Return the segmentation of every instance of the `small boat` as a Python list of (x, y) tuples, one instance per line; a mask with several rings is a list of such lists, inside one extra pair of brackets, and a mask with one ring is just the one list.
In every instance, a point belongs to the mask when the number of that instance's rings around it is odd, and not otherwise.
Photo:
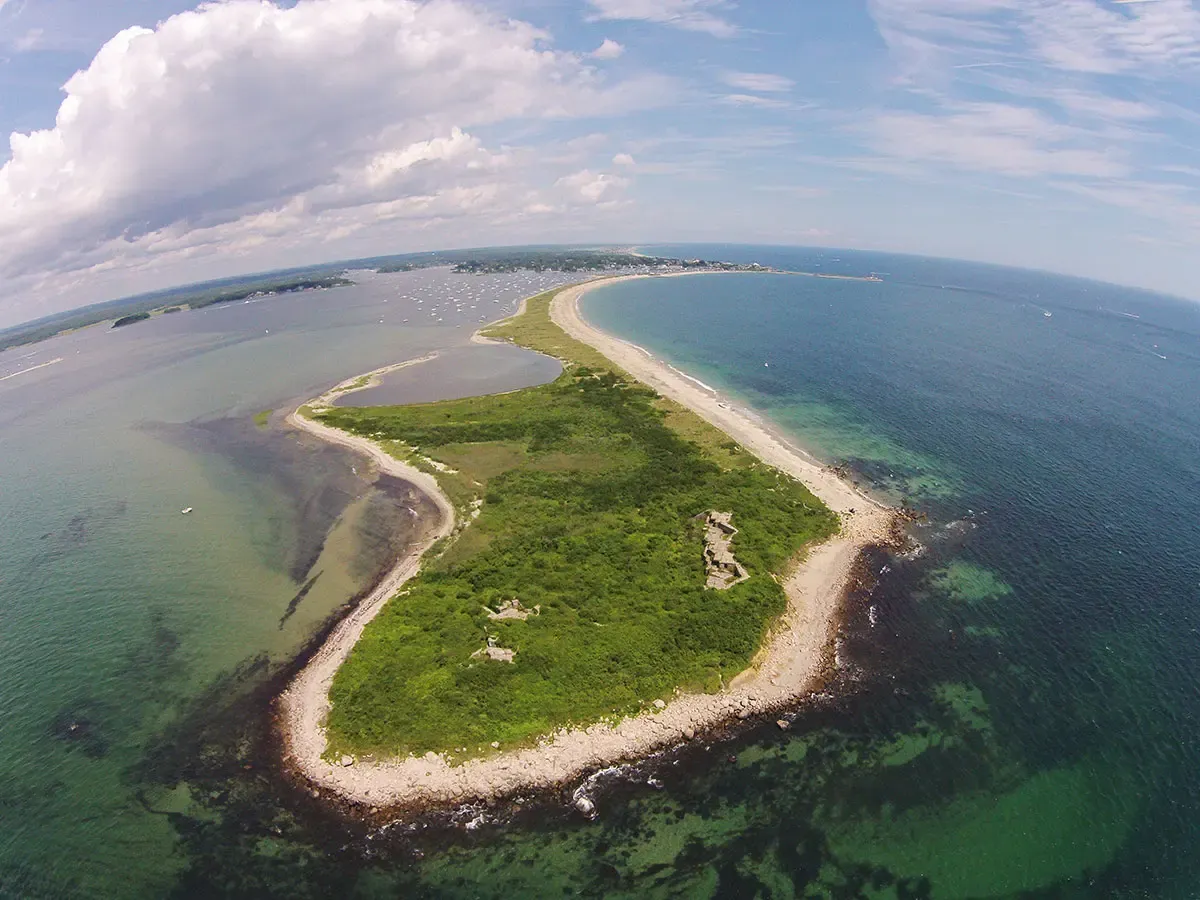
[(1052, 317), (1052, 313), (1048, 311), (1044, 311), (1043, 314), (1045, 318), (1050, 318)]
[(186, 515), (192, 512), (193, 511), (193, 507), (188, 507), (181, 510), (181, 514)]

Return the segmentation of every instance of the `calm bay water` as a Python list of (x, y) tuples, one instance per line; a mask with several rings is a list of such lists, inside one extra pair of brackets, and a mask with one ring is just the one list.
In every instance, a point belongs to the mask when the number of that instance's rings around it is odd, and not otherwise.
[[(190, 862), (179, 841), (189, 821), (220, 821), (220, 804), (199, 805), (186, 753), (207, 747), (213, 766), (253, 774), (260, 760), (231, 758), (240, 702), (288, 661), (333, 611), (372, 582), (399, 552), (422, 505), (401, 483), (360, 477), (361, 460), (288, 431), (279, 420), (299, 402), (349, 375), (446, 347), (458, 365), (437, 367), (423, 382), (425, 389), (450, 395), (475, 392), (482, 375), (502, 369), (511, 387), (544, 381), (547, 360), (516, 350), (474, 357), (460, 349), (480, 322), (510, 313), (521, 296), (563, 280), (559, 276), (458, 277), (441, 270), (381, 276), (360, 272), (358, 286), (169, 315), (115, 331), (94, 328), (0, 355), (0, 401), (0, 819), (0, 897), (164, 896)], [(234, 718), (221, 734), (201, 734), (223, 715)], [(279, 409), (265, 426), (254, 421), (256, 413)]]
[[(884, 283), (771, 275), (695, 276), (624, 283), (589, 295), (586, 315), (767, 415), (823, 459), (847, 463), (876, 490), (926, 511), (919, 556), (871, 560), (879, 585), (853, 598), (839, 651), (840, 681), (832, 696), (802, 709), (787, 733), (767, 724), (709, 749), (698, 746), (607, 778), (595, 790), (601, 818), (585, 824), (552, 799), (486, 811), (482, 828), (366, 831), (323, 814), (272, 776), (261, 702), (242, 705), (395, 547), (395, 526), (417, 499), (356, 477), (352, 460), (251, 420), (345, 377), (437, 347), (461, 347), (490, 299), (448, 301), (466, 290), (415, 286), (430, 272), (373, 279), (362, 286), (155, 320), (114, 333), (88, 331), (0, 357), (0, 374), (60, 356), (64, 362), (0, 384), (0, 889), (0, 896), (708, 897), (1185, 898), (1200, 896), (1200, 566), (1193, 555), (1200, 533), (1200, 307), (1130, 290), (1014, 270), (873, 254), (738, 247), (653, 247), (648, 252), (756, 261), (785, 268), (856, 275), (879, 271)], [(441, 391), (511, 388), (515, 361), (456, 351), (435, 373)], [(375, 393), (377, 402), (431, 399), (415, 368)], [(555, 373), (534, 360), (525, 371), (532, 381)]]

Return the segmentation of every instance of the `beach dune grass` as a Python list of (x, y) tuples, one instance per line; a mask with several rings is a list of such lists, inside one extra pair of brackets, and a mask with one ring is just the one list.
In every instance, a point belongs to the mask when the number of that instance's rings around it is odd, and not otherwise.
[[(568, 366), (552, 384), (501, 395), (402, 407), (331, 408), (316, 416), (326, 424), (374, 439), (404, 459), (437, 461), (436, 475), (468, 523), (373, 620), (333, 679), (327, 752), (386, 756), (446, 752), (454, 759), (489, 752), (492, 741), (511, 749), (555, 730), (630, 714), (678, 690), (714, 690), (749, 665), (787, 601), (777, 577), (802, 548), (837, 531), (837, 519), (801, 483), (755, 460), (698, 417), (684, 431), (671, 426), (679, 411), (563, 334), (554, 335), (536, 315), (543, 304), (530, 303), (531, 322)], [(727, 591), (705, 589), (702, 514), (713, 509), (732, 512), (738, 530), (732, 549), (752, 577)], [(496, 621), (488, 613), (515, 599), (530, 616)], [(516, 652), (511, 663), (477, 656), (489, 642)]]

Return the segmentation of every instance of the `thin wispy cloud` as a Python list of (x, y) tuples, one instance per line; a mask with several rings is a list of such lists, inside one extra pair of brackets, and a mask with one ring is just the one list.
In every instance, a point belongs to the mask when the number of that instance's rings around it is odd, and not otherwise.
[(1082, 116), (1121, 121), (1145, 121), (1157, 118), (1161, 115), (1161, 110), (1151, 104), (1138, 101), (1127, 100), (1098, 93), (1075, 89), (1064, 88), (1053, 91), (1051, 98), (1066, 111)]
[(1119, 7), (1106, 0), (973, 0), (964, 3), (945, 0), (871, 0), (870, 8), (884, 38), (895, 53), (911, 62), (928, 62), (932, 57), (953, 58), (956, 63), (1037, 63), (1070, 72), (1100, 74), (1133, 73), (1149, 74), (1168, 69), (1191, 68), (1200, 64), (1200, 13), (1190, 0), (1170, 0)]
[(763, 184), (754, 186), (753, 190), (773, 194), (785, 194), (796, 199), (809, 199), (827, 196), (831, 192), (827, 189), (804, 185), (784, 184)]
[(743, 91), (762, 93), (781, 93), (794, 89), (795, 83), (792, 79), (777, 74), (730, 71), (723, 73), (721, 77), (725, 84)]
[(722, 104), (739, 107), (754, 107), (762, 109), (777, 109), (786, 107), (788, 104), (784, 101), (775, 98), (752, 94), (735, 93), (721, 96), (719, 99)]
[(990, 172), (1022, 177), (1049, 175), (1110, 178), (1128, 175), (1130, 170), (1117, 153), (1090, 149), (1086, 133), (1061, 125), (1031, 109), (1003, 104), (972, 104), (944, 114), (882, 113), (867, 126), (870, 142), (877, 151), (897, 158), (953, 166), (962, 170)]
[(726, 38), (735, 36), (739, 30), (723, 13), (734, 5), (724, 0), (590, 0), (594, 20), (632, 20), (658, 23), (685, 30), (706, 33), (715, 37)]
[(1007, 178), (1039, 181), (1046, 187), (1192, 228), (1191, 205), (1171, 186), (1154, 181), (1153, 148), (1187, 147), (1195, 137), (1195, 125), (1172, 113), (1170, 97), (1200, 87), (1200, 12), (1190, 0), (1169, 0), (1119, 5), (1098, 0), (872, 0), (871, 9), (895, 65), (897, 96), (894, 105), (913, 109), (879, 111), (864, 128), (872, 151), (911, 165), (989, 173)]
[(36, 49), (43, 44), (45, 35), (43, 30), (39, 28), (34, 28), (29, 30), (12, 42), (13, 49), (19, 52), (28, 52)]

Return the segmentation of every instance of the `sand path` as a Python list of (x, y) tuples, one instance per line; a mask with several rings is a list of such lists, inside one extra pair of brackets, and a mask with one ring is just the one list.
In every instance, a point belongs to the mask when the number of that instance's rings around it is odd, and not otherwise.
[[(343, 623), (280, 699), (286, 754), (295, 768), (318, 787), (370, 808), (407, 807), (500, 797), (520, 790), (561, 784), (596, 768), (645, 756), (709, 728), (776, 708), (804, 696), (815, 687), (835, 633), (838, 610), (856, 560), (866, 546), (891, 541), (897, 516), (783, 440), (751, 412), (740, 409), (638, 347), (594, 328), (579, 316), (578, 300), (588, 289), (621, 279), (603, 279), (561, 291), (552, 303), (551, 318), (572, 336), (590, 345), (650, 387), (692, 409), (768, 463), (802, 480), (822, 501), (842, 516), (843, 527), (836, 537), (812, 549), (785, 585), (790, 607), (753, 666), (719, 694), (680, 694), (662, 710), (653, 709), (615, 724), (561, 730), (545, 737), (536, 746), (508, 751), (453, 767), (437, 754), (389, 760), (355, 759), (350, 766), (321, 759), (326, 745), (322, 722), (329, 708), (328, 691), (333, 675), (366, 625), (390, 595), (419, 569), (419, 557), (428, 544), (414, 549), (365, 603)], [(439, 534), (450, 532), (454, 513), (431, 478), (393, 459), (373, 443), (293, 415), (290, 421), (313, 434), (362, 451), (445, 504), (446, 519)]]

